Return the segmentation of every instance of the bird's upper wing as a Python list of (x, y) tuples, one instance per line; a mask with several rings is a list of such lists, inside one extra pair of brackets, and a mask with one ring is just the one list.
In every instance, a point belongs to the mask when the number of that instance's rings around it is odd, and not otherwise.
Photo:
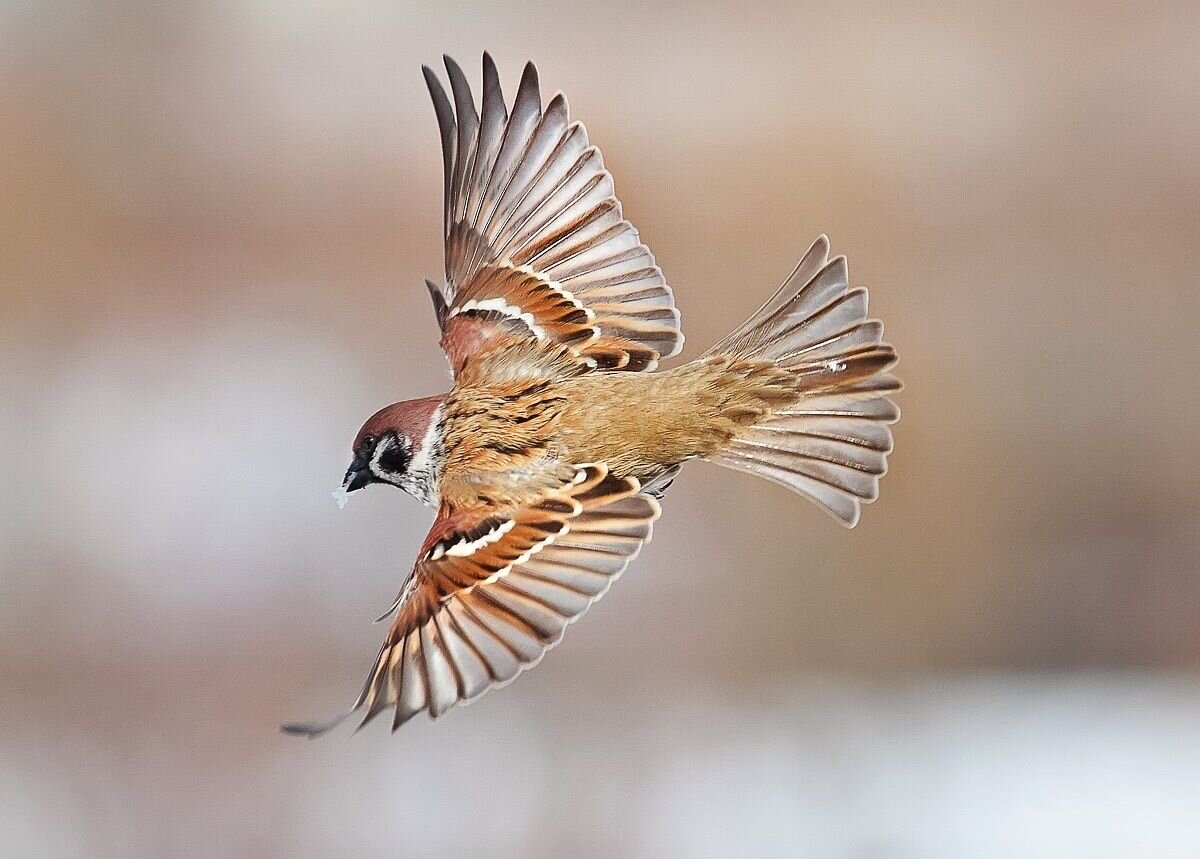
[(527, 63), (509, 116), (492, 58), (484, 53), (482, 104), (478, 112), (466, 77), (454, 61), (445, 57), (454, 106), (432, 69), (423, 68), (440, 127), (444, 164), (445, 289), (428, 282), (443, 333), (442, 344), (456, 373), (477, 352), (496, 338), (529, 337), (568, 345), (596, 368), (632, 370), (652, 369), (660, 358), (676, 354), (684, 342), (671, 290), (633, 225), (624, 219), (611, 176), (581, 123), (569, 121), (566, 97), (557, 93), (543, 109), (535, 65)]
[[(612, 476), (603, 464), (579, 465), (573, 480), (512, 509), (477, 509), (453, 513), (443, 510), (429, 533), (413, 571), (392, 608), (397, 614), (359, 697), (348, 714), (365, 709), (364, 724), (389, 707), (394, 708), (393, 729), (425, 709), (434, 719), (460, 702), (472, 699), (494, 685), (506, 683), (534, 663), (561, 638), (566, 627), (603, 595), (651, 535), (652, 524), (661, 512), (656, 500), (641, 492), (637, 480)], [(285, 731), (315, 736), (337, 725), (345, 716), (326, 724), (285, 725)]]

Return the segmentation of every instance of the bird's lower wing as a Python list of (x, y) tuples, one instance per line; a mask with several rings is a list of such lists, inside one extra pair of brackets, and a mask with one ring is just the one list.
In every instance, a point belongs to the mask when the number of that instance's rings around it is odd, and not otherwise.
[(365, 711), (364, 725), (384, 710), (394, 708), (393, 730), (423, 710), (436, 718), (460, 702), (471, 700), (491, 687), (509, 682), (540, 659), (561, 638), (567, 625), (582, 616), (621, 573), (651, 535), (652, 524), (661, 512), (656, 500), (643, 493), (636, 479), (612, 476), (603, 464), (579, 466), (574, 481), (517, 509), (499, 513), (480, 509), (441, 516), (430, 533), (413, 573), (397, 601), (396, 617), (359, 697), (348, 713), (330, 723), (284, 725), (285, 732), (313, 736), (326, 732), (355, 711)]

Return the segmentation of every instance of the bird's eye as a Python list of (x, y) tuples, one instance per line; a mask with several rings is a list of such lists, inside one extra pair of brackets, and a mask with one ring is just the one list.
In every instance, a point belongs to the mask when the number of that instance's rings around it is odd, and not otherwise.
[(376, 442), (376, 438), (372, 435), (364, 436), (361, 442), (361, 447), (364, 449), (369, 449), (373, 448)]

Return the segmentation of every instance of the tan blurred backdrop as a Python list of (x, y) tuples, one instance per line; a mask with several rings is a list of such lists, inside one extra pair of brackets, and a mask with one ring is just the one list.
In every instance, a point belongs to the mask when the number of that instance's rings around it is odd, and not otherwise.
[[(0, 843), (9, 855), (1081, 855), (1200, 855), (1200, 533), (1196, 526), (1200, 288), (1200, 8), (1195, 4), (593, 4), (514, 2), (456, 9), (437, 3), (5, 3), (0, 3), (0, 684)], [(440, 275), (440, 150), (419, 67), (451, 52), (476, 81), (481, 50), (492, 50), (511, 95), (524, 59), (537, 59), (546, 95), (561, 87), (604, 151), (625, 205), (676, 290), (692, 357), (755, 309), (818, 233), (827, 232), (901, 353), (903, 419), (881, 498), (850, 533), (783, 489), (704, 465), (688, 469), (670, 494), (652, 547), (538, 670), (443, 721), (304, 742), (277, 734), (279, 721), (335, 714), (355, 693), (383, 630), (366, 622), (393, 598), (430, 517), (400, 492), (370, 491), (340, 514), (330, 499), (360, 420), (388, 401), (440, 391), (448, 381), (421, 278)]]

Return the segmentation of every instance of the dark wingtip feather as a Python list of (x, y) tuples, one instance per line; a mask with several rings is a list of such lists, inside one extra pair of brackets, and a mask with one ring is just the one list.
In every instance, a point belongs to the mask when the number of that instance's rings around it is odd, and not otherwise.
[(539, 108), (540, 108), (540, 90), (539, 77), (537, 69), (533, 62), (529, 60), (524, 67), (519, 87), (516, 101), (521, 102), (523, 93), (531, 93)]
[(382, 712), (388, 707), (387, 702), (377, 700), (370, 710), (354, 729), (353, 733), (356, 735), (360, 732), (378, 716)]
[(470, 92), (465, 75), (461, 68), (453, 58), (448, 55), (443, 55), (443, 62), (450, 78), (451, 86), (457, 96), (461, 89), (469, 96)]
[(441, 98), (446, 99), (444, 88), (437, 74), (430, 66), (422, 65), (422, 73), (429, 91), (435, 102), (438, 100), (438, 94), (440, 94)]
[(470, 86), (461, 68), (452, 58), (447, 55), (443, 57), (450, 81), (456, 111), (459, 137), (459, 151), (465, 151), (475, 131), (478, 121), (478, 116)]
[(537, 71), (532, 63), (526, 63), (512, 107), (512, 117), (514, 122), (532, 124), (537, 122), (541, 115), (541, 99), (540, 88)]
[(492, 105), (504, 119), (507, 119), (507, 111), (505, 107), (503, 92), (500, 82), (497, 67), (489, 53), (483, 52), (483, 93), (481, 101), (482, 108), (486, 109), (488, 105)]
[(324, 722), (309, 722), (285, 723), (280, 726), (280, 731), (285, 734), (293, 736), (300, 736), (310, 739), (315, 739), (339, 726), (354, 711), (352, 710), (332, 720)]
[(444, 151), (449, 138), (454, 133), (455, 125), (455, 119), (449, 98), (437, 74), (429, 66), (422, 66), (422, 71), (434, 108), (443, 142), (444, 153), (449, 157), (450, 153)]
[(429, 292), (434, 305), (435, 313), (439, 326), (443, 325), (448, 312), (448, 305), (440, 287), (431, 280), (426, 279), (425, 283)]
[(397, 706), (395, 709), (391, 729), (393, 733), (408, 722), (422, 710), (410, 710), (406, 712), (404, 708)]

